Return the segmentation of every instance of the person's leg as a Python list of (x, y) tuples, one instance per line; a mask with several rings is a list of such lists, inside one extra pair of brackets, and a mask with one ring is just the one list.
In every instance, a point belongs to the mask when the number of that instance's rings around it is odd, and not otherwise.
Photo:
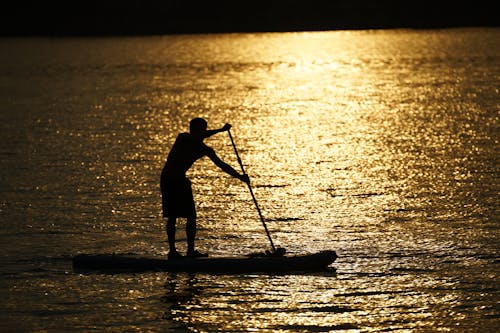
[(195, 215), (192, 217), (187, 218), (186, 230), (187, 240), (188, 249), (187, 252), (187, 256), (192, 257), (207, 257), (208, 255), (209, 254), (198, 252), (200, 251), (195, 250), (196, 227), (196, 217)]
[(175, 245), (176, 227), (176, 217), (168, 217), (166, 225), (166, 230), (170, 252), (172, 253), (177, 252), (176, 249)]
[(194, 253), (195, 247), (196, 227), (196, 216), (192, 216), (187, 218), (186, 226), (187, 246), (187, 254)]

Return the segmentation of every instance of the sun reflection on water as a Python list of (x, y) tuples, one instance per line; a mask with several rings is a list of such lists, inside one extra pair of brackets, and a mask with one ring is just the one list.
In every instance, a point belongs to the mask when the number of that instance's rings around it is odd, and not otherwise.
[[(7, 292), (5, 306), (11, 318), (36, 330), (65, 328), (86, 330), (231, 332), (236, 331), (286, 332), (415, 330), (497, 328), (498, 198), (498, 51), (498, 30), (450, 30), (442, 31), (345, 31), (308, 33), (159, 36), (138, 38), (32, 41), (35, 51), (12, 63), (22, 75), (4, 78), (20, 93), (7, 99), (2, 125), (3, 193), (7, 196), (0, 206), (5, 237), (18, 245), (4, 250), (18, 271), (4, 271)], [(333, 249), (340, 255), (330, 272), (306, 275), (198, 275), (158, 273), (134, 274), (74, 274), (68, 267), (51, 269), (53, 262), (64, 263), (76, 252), (166, 254), (168, 249), (161, 212), (159, 176), (168, 151), (179, 131), (187, 131), (190, 118), (204, 116), (212, 129), (231, 122), (234, 139), (274, 242), (291, 255)], [(214, 256), (248, 254), (270, 248), (246, 185), (221, 173), (208, 159), (201, 159), (190, 172), (198, 211), (198, 248)], [(238, 162), (226, 132), (206, 140), (226, 162), (237, 168)], [(179, 221), (179, 250), (185, 250), (184, 221)], [(27, 69), (22, 64), (33, 57), (36, 61)], [(34, 84), (26, 85), (25, 78), (34, 78)], [(14, 73), (10, 67), (0, 73)]]

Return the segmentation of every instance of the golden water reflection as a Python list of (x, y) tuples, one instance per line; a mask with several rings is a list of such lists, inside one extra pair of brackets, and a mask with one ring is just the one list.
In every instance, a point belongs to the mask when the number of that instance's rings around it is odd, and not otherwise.
[[(472, 198), (493, 164), (481, 156), (493, 156), (492, 146), (484, 142), (499, 142), (493, 130), (498, 124), (498, 117), (486, 106), (478, 108), (476, 99), (464, 97), (455, 87), (447, 85), (455, 58), (449, 59), (451, 63), (433, 62), (431, 51), (415, 54), (415, 48), (426, 43), (412, 34), (360, 34), (354, 40), (349, 33), (311, 34), (265, 35), (251, 47), (256, 37), (228, 36), (244, 45), (240, 50), (231, 47), (223, 52), (205, 54), (221, 62), (197, 79), (196, 86), (201, 89), (197, 107), (186, 108), (184, 122), (200, 113), (216, 126), (230, 120), (235, 139), (273, 237), (291, 253), (332, 248), (338, 249), (340, 268), (354, 274), (355, 285), (347, 279), (332, 282), (328, 288), (317, 290), (317, 277), (281, 281), (268, 287), (249, 283), (237, 294), (206, 294), (180, 314), (182, 321), (207, 330), (230, 330), (243, 327), (277, 330), (320, 330), (379, 326), (406, 329), (446, 325), (446, 319), (461, 302), (460, 292), (446, 296), (439, 288), (453, 288), (457, 281), (431, 273), (441, 265), (435, 258), (452, 256), (476, 237), (473, 229), (442, 224), (448, 220), (458, 223), (490, 213), (489, 202)], [(229, 179), (220, 178), (209, 162), (202, 162), (193, 171), (202, 218), (210, 223), (200, 232), (207, 248), (216, 253), (253, 250), (266, 242), (246, 189)], [(237, 165), (227, 138), (222, 135), (209, 141), (225, 159)], [(446, 33), (436, 36), (446, 47), (455, 48), (456, 43)], [(271, 304), (246, 297), (268, 297), (278, 291)], [(359, 286), (366, 280), (372, 288), (361, 292)], [(226, 85), (213, 83), (222, 72)], [(227, 58), (236, 59), (245, 65), (226, 63)], [(238, 51), (253, 48), (260, 50), (256, 53)], [(318, 299), (322, 300), (318, 308), (311, 307)], [(355, 272), (366, 272), (367, 277), (359, 276)], [(283, 38), (282, 43), (275, 44), (277, 38)]]
[[(454, 315), (449, 304), (457, 304), (457, 299), (449, 294), (433, 295), (435, 281), (418, 280), (422, 285), (418, 288), (392, 289), (393, 284), (383, 291), (370, 288), (360, 291), (358, 286), (345, 280), (336, 280), (326, 276), (293, 276), (274, 277), (254, 275), (254, 276), (233, 278), (225, 276), (219, 277), (218, 283), (214, 284), (211, 278), (202, 276), (190, 277), (187, 281), (182, 277), (176, 277), (176, 281), (184, 281), (185, 285), (170, 290), (165, 298), (168, 303), (178, 301), (183, 304), (172, 312), (174, 317), (181, 322), (205, 332), (212, 331), (247, 331), (258, 330), (263, 332), (355, 330), (377, 331), (380, 325), (394, 329), (423, 329), (442, 326), (432, 309), (436, 308)], [(403, 277), (401, 283), (409, 283)], [(376, 304), (385, 304), (382, 309)]]
[[(203, 116), (213, 128), (230, 121), (237, 146), (274, 241), (292, 254), (332, 249), (337, 251), (336, 274), (313, 275), (173, 276), (161, 273), (112, 275), (77, 275), (68, 270), (26, 269), (9, 279), (5, 304), (10, 317), (39, 329), (78, 327), (87, 330), (115, 327), (121, 331), (174, 329), (198, 331), (357, 331), (407, 330), (498, 328), (498, 269), (498, 77), (498, 30), (453, 29), (442, 31), (380, 31), (174, 36), (98, 39), (36, 41), (9, 64), (2, 71), (14, 96), (6, 99), (2, 125), (3, 179), (6, 198), (1, 207), (5, 234), (19, 246), (6, 248), (4, 255), (38, 263), (43, 256), (67, 259), (76, 252), (167, 254), (159, 188), (159, 173), (176, 134), (187, 129), (190, 118)], [(198, 247), (214, 256), (253, 253), (270, 246), (246, 187), (203, 159), (191, 171), (199, 219)], [(206, 140), (226, 162), (238, 166), (229, 138), (224, 132)], [(179, 222), (179, 250), (184, 250), (183, 222)], [(25, 77), (34, 78), (34, 84), (26, 85)]]

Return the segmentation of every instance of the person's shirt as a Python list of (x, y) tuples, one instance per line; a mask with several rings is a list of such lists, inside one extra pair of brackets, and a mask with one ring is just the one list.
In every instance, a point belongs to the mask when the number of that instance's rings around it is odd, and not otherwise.
[(177, 137), (167, 158), (163, 171), (165, 176), (170, 177), (177, 177), (181, 176), (185, 178), (185, 174), (195, 161), (210, 154), (213, 150), (203, 143), (202, 139), (194, 137), (194, 136), (188, 133), (180, 133)]

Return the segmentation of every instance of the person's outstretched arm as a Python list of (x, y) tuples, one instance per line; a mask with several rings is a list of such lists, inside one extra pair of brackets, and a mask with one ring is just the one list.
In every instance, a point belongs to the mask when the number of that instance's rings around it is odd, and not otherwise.
[(232, 127), (230, 124), (226, 123), (224, 126), (218, 129), (214, 129), (205, 131), (204, 138), (207, 138), (215, 134), (222, 132), (227, 131)]
[(211, 148), (211, 152), (207, 155), (214, 163), (216, 165), (225, 172), (230, 175), (241, 180), (242, 181), (248, 184), (250, 182), (249, 178), (247, 174), (242, 174), (238, 173), (235, 169), (220, 159)]

